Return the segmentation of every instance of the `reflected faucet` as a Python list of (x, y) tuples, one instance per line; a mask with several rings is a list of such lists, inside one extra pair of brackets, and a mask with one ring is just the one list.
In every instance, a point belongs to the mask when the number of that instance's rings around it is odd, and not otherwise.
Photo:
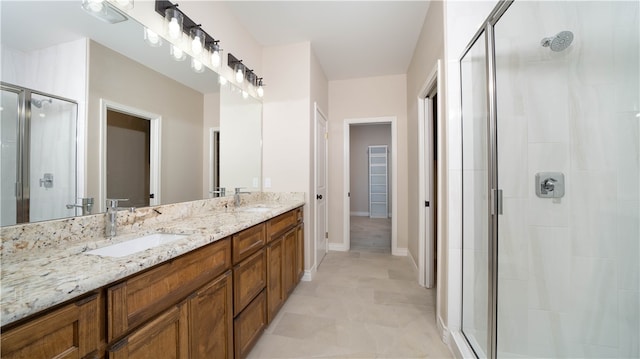
[[(226, 188), (222, 187), (216, 187), (215, 190), (211, 191), (210, 194), (211, 192), (214, 196), (215, 197), (225, 197), (226, 195)], [(215, 196), (216, 195), (218, 196)]]
[(66, 207), (67, 209), (80, 208), (82, 209), (82, 215), (87, 215), (91, 214), (94, 202), (94, 198), (92, 197), (88, 197), (90, 198), (81, 198), (82, 202), (82, 204), (81, 205), (73, 204), (67, 204)]
[(242, 191), (243, 187), (237, 187), (239, 188), (235, 188), (234, 201), (235, 208), (236, 206), (237, 208), (240, 204), (240, 194), (249, 194), (252, 192)]
[(105, 230), (106, 236), (109, 238), (115, 237), (117, 234), (117, 211), (120, 209), (128, 209), (131, 213), (135, 213), (135, 207), (125, 208), (118, 207), (119, 201), (128, 201), (128, 199), (107, 199), (106, 203), (107, 207), (107, 211), (106, 212), (107, 218)]

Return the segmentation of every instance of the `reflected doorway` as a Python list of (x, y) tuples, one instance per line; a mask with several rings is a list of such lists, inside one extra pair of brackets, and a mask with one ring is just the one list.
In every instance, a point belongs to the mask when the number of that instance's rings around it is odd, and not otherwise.
[(122, 202), (122, 207), (144, 207), (157, 205), (161, 203), (160, 194), (160, 162), (161, 116), (101, 99), (102, 112), (101, 121), (101, 160), (100, 191), (98, 203), (101, 211), (105, 211), (105, 202), (106, 198), (115, 199), (128, 199)]
[(127, 199), (123, 205), (127, 207), (146, 207), (150, 205), (150, 197), (156, 196), (150, 190), (150, 121), (136, 116), (107, 109), (107, 198), (122, 199)]

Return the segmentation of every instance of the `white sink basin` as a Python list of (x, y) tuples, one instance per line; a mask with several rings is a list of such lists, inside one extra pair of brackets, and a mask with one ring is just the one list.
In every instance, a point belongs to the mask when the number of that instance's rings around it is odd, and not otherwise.
[(108, 246), (85, 252), (87, 254), (104, 256), (109, 257), (123, 257), (152, 248), (176, 241), (189, 236), (190, 235), (182, 234), (155, 233), (115, 244)]

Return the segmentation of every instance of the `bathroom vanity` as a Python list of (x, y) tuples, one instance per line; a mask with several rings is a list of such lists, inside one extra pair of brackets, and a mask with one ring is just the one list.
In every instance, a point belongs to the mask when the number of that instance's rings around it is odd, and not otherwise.
[[(4, 228), (2, 234), (2, 358), (26, 357), (33, 358), (69, 357), (78, 358), (131, 358), (154, 357), (201, 358), (241, 358), (245, 357), (301, 278), (304, 266), (303, 194), (259, 194), (252, 194), (237, 208), (229, 198), (202, 200), (138, 210), (134, 213), (119, 212), (120, 236), (107, 241), (95, 232), (104, 221), (104, 214)], [(169, 243), (120, 257), (86, 254), (91, 250), (130, 240), (149, 233), (179, 233), (187, 236)]]

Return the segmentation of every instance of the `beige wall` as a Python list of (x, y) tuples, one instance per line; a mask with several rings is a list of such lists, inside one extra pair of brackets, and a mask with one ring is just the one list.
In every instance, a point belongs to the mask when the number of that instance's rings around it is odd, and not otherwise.
[(344, 150), (343, 125), (345, 119), (368, 118), (376, 117), (395, 116), (397, 121), (398, 151), (397, 155), (398, 181), (398, 206), (397, 221), (398, 231), (397, 246), (402, 249), (407, 247), (407, 205), (408, 195), (406, 183), (408, 170), (406, 141), (407, 137), (406, 74), (334, 81), (329, 82), (329, 195), (329, 244), (343, 243), (343, 222), (345, 215), (343, 205), (343, 195), (345, 191), (343, 183), (343, 168)]
[[(273, 81), (266, 83), (263, 108), (263, 178), (271, 180), (271, 187), (263, 190), (276, 192), (287, 191), (308, 192), (310, 179), (310, 154), (311, 146), (309, 141), (310, 125), (310, 57), (311, 53), (309, 41), (290, 45), (269, 47), (264, 49), (263, 58), (264, 77)], [(313, 258), (308, 254), (313, 253), (310, 247), (312, 243), (312, 229), (309, 202), (304, 207), (305, 235), (305, 269), (310, 269), (313, 265)]]
[[(369, 215), (369, 187), (368, 146), (377, 145), (387, 145), (389, 150), (391, 149), (391, 126), (388, 124), (380, 124), (376, 125), (366, 125), (352, 126), (350, 130), (350, 210), (350, 215), (365, 216)], [(389, 185), (391, 184), (391, 162), (390, 164), (391, 156), (388, 156), (388, 176), (387, 180)], [(389, 214), (391, 211), (391, 187), (388, 187), (387, 199)]]
[(100, 139), (99, 135), (100, 99), (106, 100), (162, 116), (161, 185), (161, 203), (170, 203), (193, 200), (202, 198), (202, 168), (203, 144), (202, 140), (203, 95), (92, 41), (89, 50), (89, 91), (87, 131), (87, 195), (98, 199), (98, 194)]
[[(418, 138), (419, 134), (418, 125), (418, 99), (428, 77), (436, 65), (438, 59), (444, 60), (444, 44), (443, 1), (431, 1), (407, 74), (407, 121), (408, 131), (407, 146), (409, 166), (408, 185), (409, 193), (418, 193), (418, 181), (419, 177), (418, 168)], [(444, 323), (446, 323), (447, 299), (447, 279), (446, 275), (447, 261), (447, 236), (446, 225), (439, 229), (442, 241), (439, 245), (438, 276), (437, 280), (438, 292), (438, 300), (440, 304), (440, 315)], [(409, 196), (408, 208), (408, 250), (415, 263), (418, 263), (418, 235), (419, 225), (418, 212), (423, 200), (417, 196)], [(442, 195), (446, 193), (446, 171), (442, 171), (439, 183), (443, 185), (439, 190)], [(439, 165), (446, 169), (446, 147), (442, 142), (439, 147), (440, 156), (445, 162)], [(439, 201), (440, 212), (446, 216), (447, 210), (446, 196), (445, 200)], [(439, 130), (441, 138), (445, 139), (446, 125), (441, 123)], [(439, 93), (441, 103), (445, 108), (446, 98), (446, 93)], [(444, 107), (441, 112), (441, 119), (445, 119)], [(447, 223), (445, 218), (442, 218), (442, 223)]]

